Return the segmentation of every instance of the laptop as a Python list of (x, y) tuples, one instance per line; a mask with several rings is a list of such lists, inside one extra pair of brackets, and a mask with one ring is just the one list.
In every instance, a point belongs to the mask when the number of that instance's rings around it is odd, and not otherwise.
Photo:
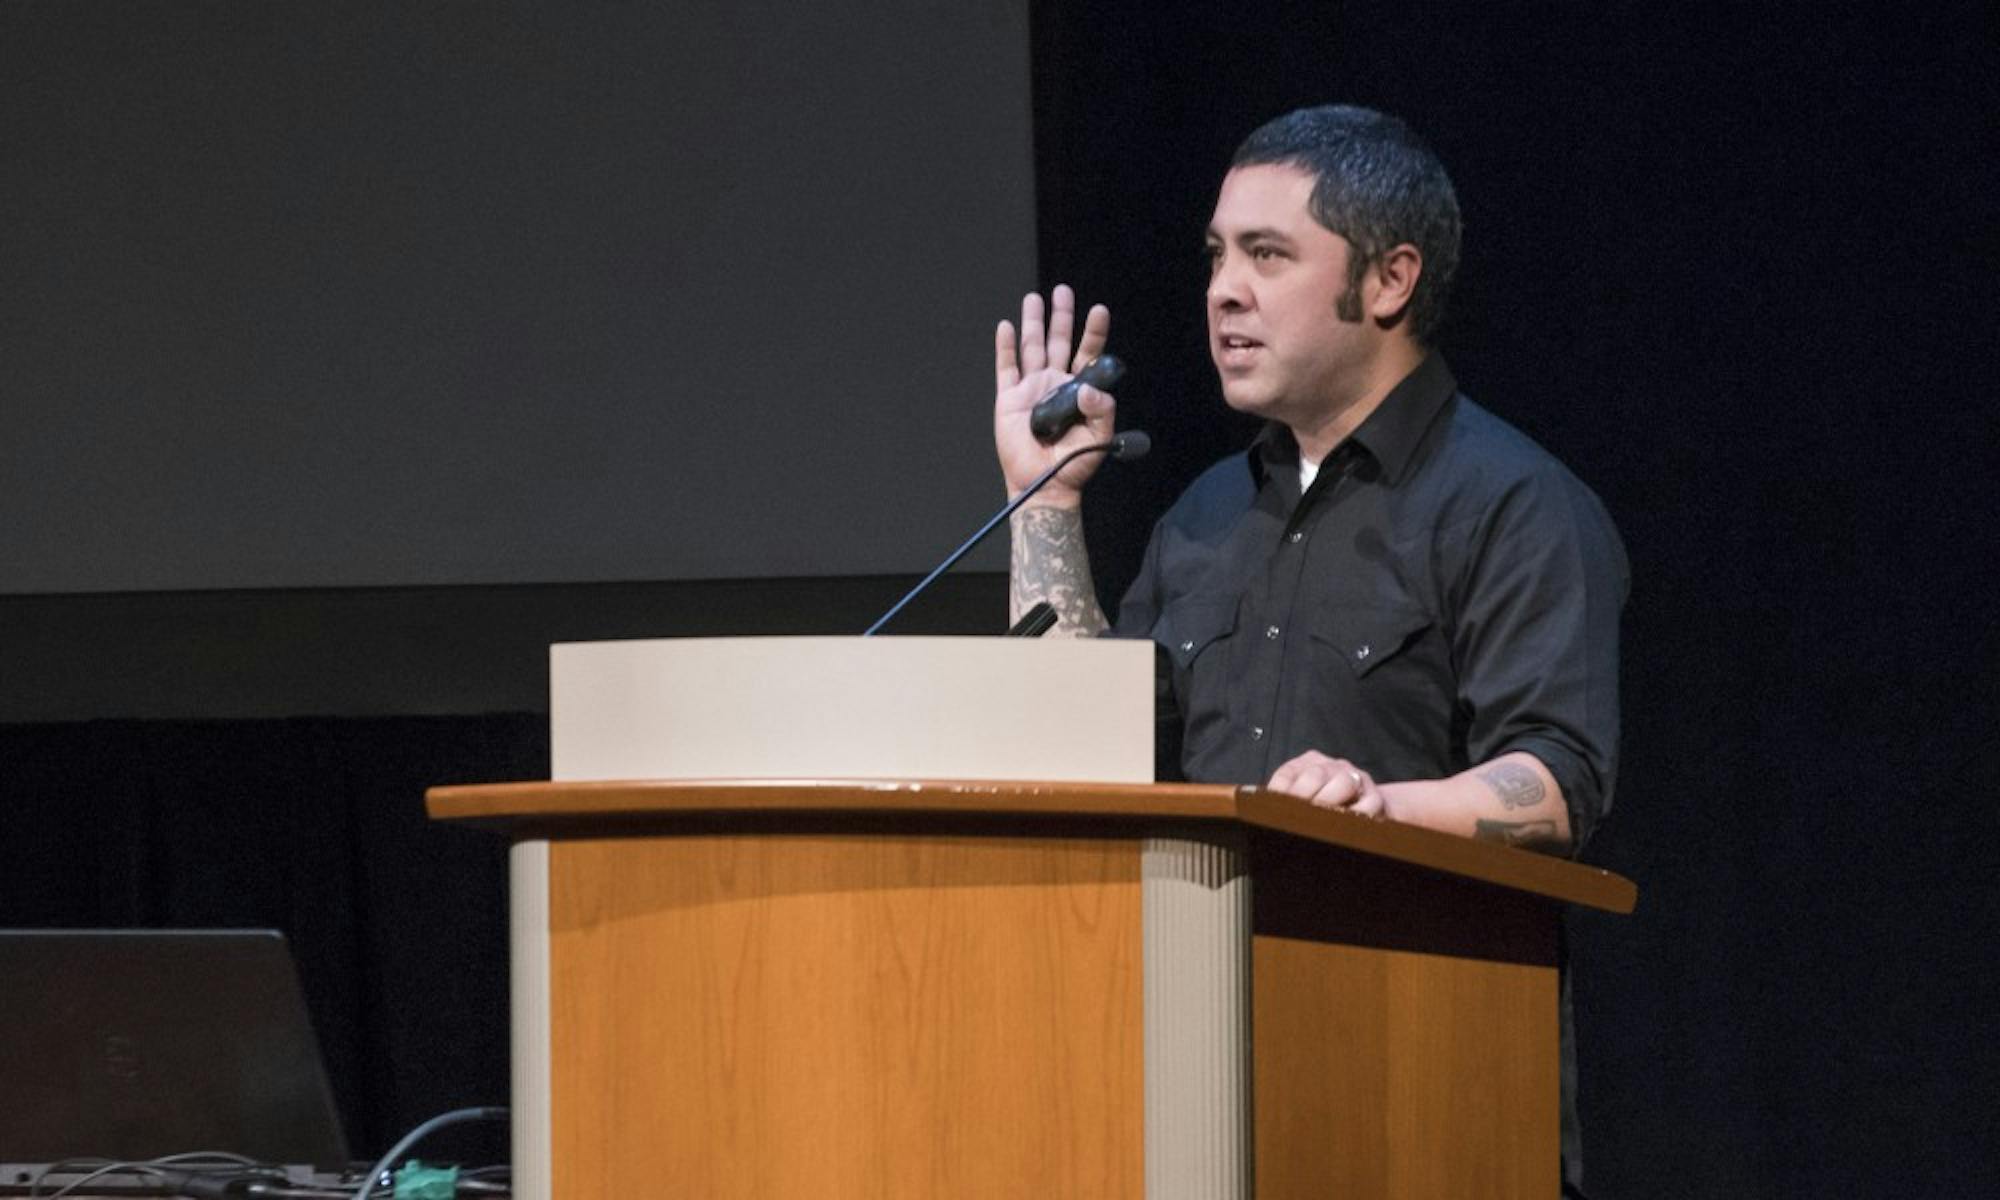
[[(348, 1149), (283, 935), (271, 930), (0, 931), (0, 1195), (24, 1193), (39, 1180), (44, 1196), (92, 1170), (72, 1159), (138, 1162), (191, 1151), (227, 1152), (279, 1168), (294, 1183), (336, 1176), (349, 1165)], [(132, 1171), (96, 1176), (78, 1190), (95, 1194), (163, 1193), (161, 1175)]]

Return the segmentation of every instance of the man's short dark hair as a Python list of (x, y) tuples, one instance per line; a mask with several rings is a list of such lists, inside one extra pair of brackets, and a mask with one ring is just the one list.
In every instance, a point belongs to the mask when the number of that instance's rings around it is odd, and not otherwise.
[(1352, 245), (1347, 289), (1336, 306), (1341, 319), (1360, 320), (1360, 282), (1367, 271), (1397, 244), (1410, 243), (1422, 254), (1422, 269), (1407, 312), (1413, 337), (1426, 345), (1440, 322), (1459, 254), (1462, 222), (1454, 191), (1442, 164), (1415, 132), (1395, 117), (1357, 106), (1331, 105), (1293, 111), (1258, 128), (1238, 148), (1230, 166), (1285, 165), (1297, 167), (1316, 178), (1309, 206), (1314, 219)]

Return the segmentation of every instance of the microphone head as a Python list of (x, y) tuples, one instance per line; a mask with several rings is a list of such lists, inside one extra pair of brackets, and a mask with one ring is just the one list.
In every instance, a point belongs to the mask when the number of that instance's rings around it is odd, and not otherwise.
[(1109, 456), (1114, 461), (1132, 461), (1144, 457), (1151, 449), (1151, 440), (1149, 434), (1139, 430), (1127, 430), (1114, 435)]

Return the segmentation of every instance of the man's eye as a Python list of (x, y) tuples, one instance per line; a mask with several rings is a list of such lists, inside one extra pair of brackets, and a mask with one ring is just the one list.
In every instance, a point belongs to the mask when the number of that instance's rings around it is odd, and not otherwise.
[(1268, 261), (1282, 257), (1275, 248), (1267, 246), (1252, 247), (1249, 252), (1254, 261)]

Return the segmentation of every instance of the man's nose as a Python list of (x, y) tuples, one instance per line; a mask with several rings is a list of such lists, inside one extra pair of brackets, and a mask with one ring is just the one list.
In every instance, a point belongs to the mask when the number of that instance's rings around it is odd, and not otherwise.
[(1212, 275), (1207, 291), (1207, 302), (1214, 307), (1227, 310), (1241, 309), (1247, 301), (1247, 293), (1244, 287), (1242, 274), (1235, 256), (1225, 256), (1217, 265)]

